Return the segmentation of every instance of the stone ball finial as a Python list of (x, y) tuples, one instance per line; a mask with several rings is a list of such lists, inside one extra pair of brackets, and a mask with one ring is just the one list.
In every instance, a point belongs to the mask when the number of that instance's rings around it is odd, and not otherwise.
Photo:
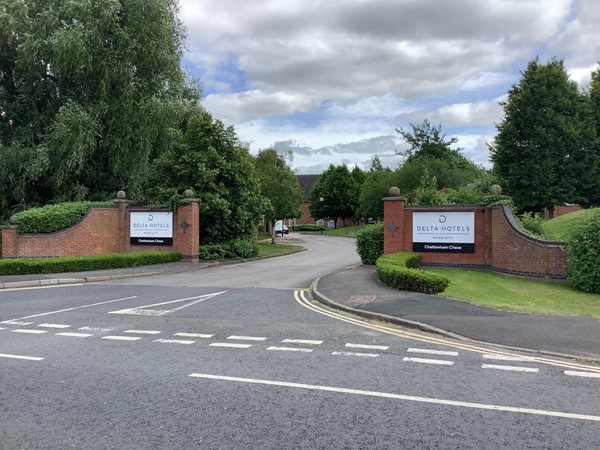
[(400, 190), (398, 187), (394, 186), (389, 189), (389, 195), (393, 197), (399, 197), (400, 195)]
[(184, 191), (183, 194), (186, 198), (191, 198), (194, 194), (193, 190), (189, 189), (188, 189)]
[(126, 198), (126, 192), (122, 190), (119, 190), (116, 195), (118, 199), (120, 199), (122, 200)]
[(9, 220), (10, 225), (18, 225), (19, 221), (18, 217), (15, 215), (14, 215), (10, 217)]
[(495, 184), (491, 186), (490, 191), (494, 194), (498, 195), (502, 193), (502, 189), (500, 185), (496, 184)]

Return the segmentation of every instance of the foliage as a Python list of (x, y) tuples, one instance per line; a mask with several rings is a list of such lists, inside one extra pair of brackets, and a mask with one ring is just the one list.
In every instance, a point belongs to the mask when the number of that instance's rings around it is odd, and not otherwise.
[(88, 271), (106, 269), (114, 269), (172, 262), (180, 260), (181, 254), (177, 252), (168, 252), (154, 251), (150, 252), (115, 254), (75, 257), (66, 257), (31, 259), (0, 259), (0, 275), (50, 274), (50, 273), (73, 272)]
[(410, 123), (411, 131), (407, 131), (401, 128), (396, 130), (409, 145), (411, 149), (396, 152), (409, 160), (419, 155), (419, 157), (428, 157), (434, 159), (444, 159), (449, 152), (459, 153), (455, 150), (449, 148), (459, 140), (455, 136), (446, 142), (445, 135), (441, 135), (441, 125), (436, 126), (431, 124), (426, 118), (422, 124), (417, 125)]
[(18, 233), (49, 233), (61, 230), (70, 227), (80, 221), (92, 206), (112, 206), (113, 202), (96, 202), (87, 201), (83, 202), (74, 202), (54, 204), (47, 205), (43, 207), (29, 209), (15, 214), (18, 222)]
[(206, 244), (200, 246), (199, 251), (199, 258), (202, 260), (215, 260), (224, 259), (226, 254), (226, 249), (224, 245), (220, 244)]
[(373, 265), (379, 257), (383, 255), (384, 245), (384, 228), (383, 224), (376, 224), (364, 227), (363, 229), (356, 234), (356, 242), (357, 252), (359, 255), (363, 264)]
[(437, 179), (435, 176), (429, 177), (428, 171), (426, 170), (422, 177), (420, 186), (415, 190), (414, 199), (411, 204), (418, 205), (427, 205), (436, 206), (449, 204), (448, 203), (446, 192), (438, 190), (437, 185)]
[(296, 231), (300, 231), (315, 232), (324, 231), (325, 229), (324, 227), (319, 225), (313, 224), (297, 224), (293, 226), (293, 230)]
[(297, 176), (293, 172), (283, 157), (277, 153), (276, 149), (271, 148), (260, 151), (255, 159), (255, 164), (257, 176), (260, 184), (260, 191), (262, 196), (267, 200), (264, 204), (263, 214), (265, 219), (274, 227), (275, 220), (298, 217), (300, 212), (299, 209), (302, 203), (303, 199)]
[(378, 278), (383, 283), (393, 288), (401, 290), (430, 294), (436, 294), (444, 291), (451, 281), (448, 278), (432, 273), (421, 270), (417, 268), (420, 263), (420, 254), (404, 253), (399, 254), (385, 255), (379, 258), (376, 262)]
[(587, 217), (574, 231), (572, 237), (567, 246), (568, 259), (567, 268), (568, 279), (574, 287), (583, 291), (590, 293), (600, 294), (600, 249), (600, 212), (595, 212)]
[(383, 198), (389, 196), (389, 188), (395, 185), (396, 174), (388, 169), (375, 169), (368, 174), (361, 187), (359, 198), (357, 215), (360, 217), (370, 217), (378, 220), (383, 218), (384, 212), (384, 207)]
[(254, 240), (248, 239), (236, 239), (224, 242), (217, 244), (213, 244), (201, 245), (199, 249), (200, 260), (215, 260), (231, 258), (231, 259), (238, 258), (244, 259), (251, 258), (258, 256), (259, 249), (257, 244)]
[(547, 237), (545, 232), (544, 225), (545, 220), (543, 216), (539, 213), (526, 212), (516, 217), (520, 228), (529, 234), (541, 239), (546, 239)]
[(556, 204), (564, 203), (595, 204), (600, 202), (600, 157), (590, 99), (578, 91), (576, 83), (570, 81), (562, 61), (555, 59), (544, 65), (536, 60), (530, 62), (519, 83), (509, 90), (507, 102), (502, 103), (504, 110), (504, 119), (497, 127), (498, 131), (491, 149), (495, 172), (500, 178), (501, 182), (519, 210), (540, 211), (545, 207), (551, 208)]
[(97, 1), (25, 0), (0, 0), (0, 199), (0, 216), (6, 216), (16, 209), (59, 201), (105, 198), (120, 189), (126, 190), (131, 198), (139, 198), (142, 193), (150, 161), (169, 146), (169, 128), (178, 126), (186, 109), (199, 101), (200, 93), (185, 77), (180, 65), (183, 46), (183, 27), (177, 16), (177, 0), (150, 1), (128, 0)]
[(311, 192), (309, 209), (311, 216), (320, 219), (328, 218), (333, 220), (336, 227), (338, 219), (346, 219), (355, 217), (356, 211), (358, 207), (358, 195), (357, 180), (361, 177), (355, 171), (351, 174), (346, 165), (335, 166), (332, 164), (320, 177)]
[(584, 222), (589, 215), (600, 213), (600, 208), (593, 208), (577, 211), (556, 217), (544, 223), (544, 230), (547, 236), (553, 241), (568, 242), (571, 240), (574, 231), (580, 223)]
[(221, 121), (214, 120), (207, 111), (198, 111), (186, 119), (183, 130), (174, 131), (174, 145), (155, 160), (150, 178), (151, 182), (150, 196), (156, 203), (165, 202), (187, 189), (192, 187), (200, 201), (201, 218), (200, 233), (201, 245), (216, 244), (239, 238), (244, 239), (253, 238), (261, 213), (265, 208), (265, 203), (260, 194), (260, 187), (255, 172), (254, 162), (247, 147), (240, 143), (233, 127), (225, 127)]

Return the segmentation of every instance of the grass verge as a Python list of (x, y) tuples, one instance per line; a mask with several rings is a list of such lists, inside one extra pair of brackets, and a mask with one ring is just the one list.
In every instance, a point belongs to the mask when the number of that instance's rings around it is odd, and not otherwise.
[(273, 245), (266, 242), (258, 243), (259, 252), (258, 255), (259, 258), (280, 255), (302, 251), (303, 247), (297, 245), (283, 244), (279, 244)]
[(590, 294), (577, 290), (566, 285), (548, 282), (509, 277), (489, 272), (458, 269), (429, 269), (425, 270), (448, 277), (452, 281), (441, 296), (480, 305), (509, 311), (540, 314), (591, 317), (600, 317), (600, 295)]
[(588, 217), (600, 208), (594, 208), (573, 212), (544, 222), (543, 227), (550, 240), (563, 242), (567, 242), (571, 239), (572, 234), (576, 227)]

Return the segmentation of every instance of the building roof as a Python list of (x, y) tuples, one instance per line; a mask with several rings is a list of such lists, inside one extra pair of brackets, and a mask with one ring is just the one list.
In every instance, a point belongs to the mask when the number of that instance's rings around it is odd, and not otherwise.
[(314, 186), (320, 178), (321, 174), (310, 174), (308, 175), (297, 175), (300, 187), (303, 193), (303, 202), (310, 202), (310, 195)]

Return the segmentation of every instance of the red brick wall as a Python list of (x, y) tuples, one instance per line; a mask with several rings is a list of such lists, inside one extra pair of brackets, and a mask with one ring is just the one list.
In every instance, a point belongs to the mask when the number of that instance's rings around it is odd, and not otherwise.
[[(553, 213), (553, 217), (555, 218), (569, 213), (578, 211), (583, 209), (580, 205), (572, 205), (568, 206), (564, 205), (555, 205)], [(544, 211), (545, 220), (550, 220), (550, 213), (546, 208)]]
[(296, 220), (296, 224), (314, 224), (317, 222), (316, 221), (310, 214), (308, 207), (310, 204), (310, 202), (303, 202), (300, 208), (301, 212), (301, 217)]
[[(422, 252), (422, 265), (459, 266), (487, 268), (498, 272), (529, 277), (555, 279), (565, 279), (566, 254), (563, 243), (546, 242), (528, 236), (519, 230), (509, 207), (480, 208), (482, 207), (462, 208), (445, 207), (435, 208), (404, 208), (404, 199), (391, 197), (384, 199), (384, 254), (406, 251), (412, 251), (412, 212), (417, 211), (475, 211), (475, 253), (450, 253)], [(398, 227), (394, 232), (389, 228), (392, 224)]]

